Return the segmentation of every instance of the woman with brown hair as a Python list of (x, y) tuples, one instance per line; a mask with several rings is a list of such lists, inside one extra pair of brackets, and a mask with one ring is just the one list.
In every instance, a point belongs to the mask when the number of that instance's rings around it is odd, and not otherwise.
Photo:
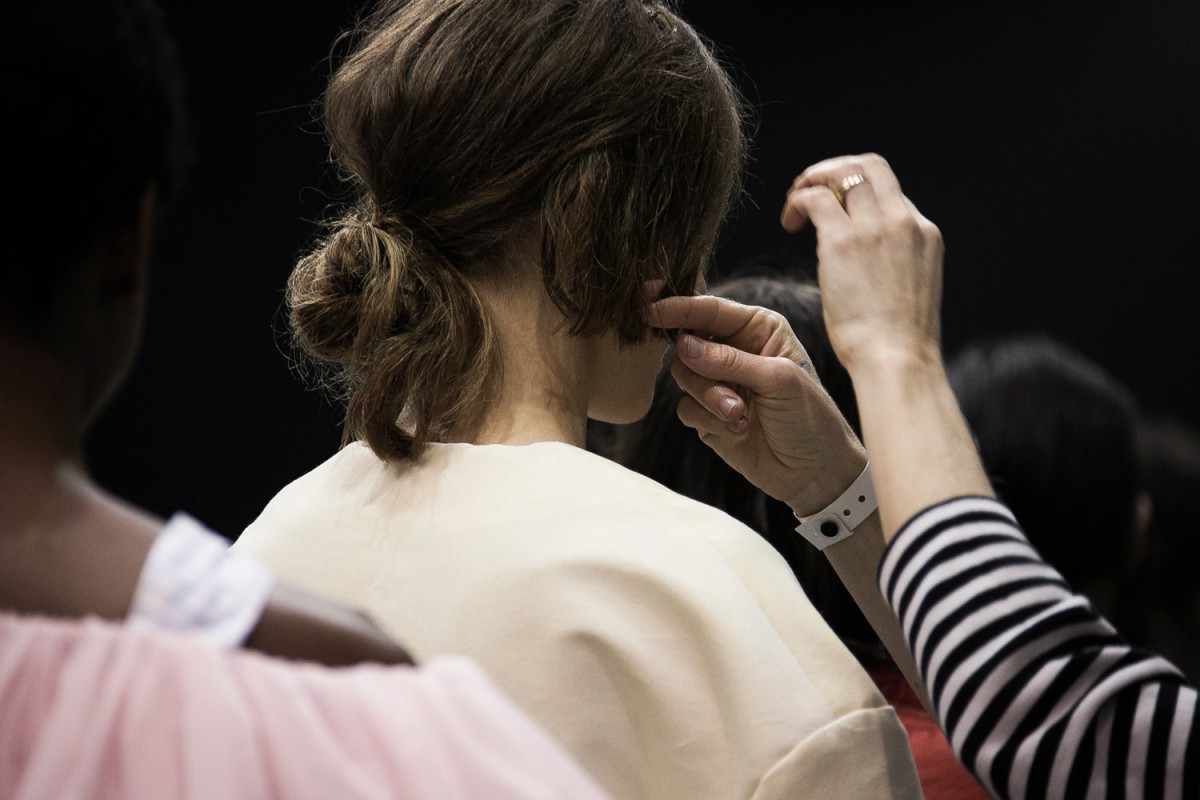
[(628, 423), (646, 412), (666, 342), (647, 327), (646, 301), (658, 294), (694, 294), (738, 180), (744, 149), (739, 104), (727, 76), (694, 31), (664, 3), (633, 0), (415, 0), (387, 4), (370, 17), (324, 97), (324, 120), (335, 158), (356, 192), (355, 202), (293, 272), (288, 291), (291, 324), (300, 349), (325, 366), (347, 402), (346, 448), (280, 492), (237, 543), (291, 580), (362, 605), (422, 657), (451, 651), (473, 656), (616, 795), (622, 797), (918, 796), (904, 731), (861, 669), (807, 601), (784, 562), (757, 535), (722, 513), (675, 494), (583, 449), (588, 418)]

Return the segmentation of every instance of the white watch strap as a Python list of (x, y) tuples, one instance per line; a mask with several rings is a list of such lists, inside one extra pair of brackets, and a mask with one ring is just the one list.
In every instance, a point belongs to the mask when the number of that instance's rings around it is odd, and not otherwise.
[(870, 474), (869, 462), (858, 478), (832, 503), (820, 512), (804, 517), (796, 516), (799, 522), (796, 531), (816, 547), (821, 550), (852, 535), (855, 528), (877, 509), (877, 503)]

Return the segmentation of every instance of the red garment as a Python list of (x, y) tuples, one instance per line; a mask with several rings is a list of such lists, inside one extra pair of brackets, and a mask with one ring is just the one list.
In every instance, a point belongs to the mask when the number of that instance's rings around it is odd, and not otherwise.
[(925, 710), (917, 696), (898, 669), (883, 667), (867, 670), (884, 697), (895, 709), (908, 735), (920, 782), (926, 800), (989, 800), (990, 796), (956, 758), (944, 734)]

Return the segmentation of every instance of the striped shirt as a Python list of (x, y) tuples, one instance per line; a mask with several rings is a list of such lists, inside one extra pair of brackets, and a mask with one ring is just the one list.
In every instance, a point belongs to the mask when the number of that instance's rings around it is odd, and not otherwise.
[(940, 722), (958, 757), (999, 798), (1200, 798), (1200, 724), (1197, 720), (1197, 692), (1166, 659), (1132, 648), (1034, 551), (1006, 507), (991, 499), (964, 497), (942, 503), (918, 514), (903, 527), (885, 553), (879, 572), (880, 587), (898, 616)]

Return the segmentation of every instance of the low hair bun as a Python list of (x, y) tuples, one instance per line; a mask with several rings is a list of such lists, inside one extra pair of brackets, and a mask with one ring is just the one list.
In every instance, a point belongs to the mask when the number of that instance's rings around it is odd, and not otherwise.
[[(476, 294), (463, 276), (402, 220), (391, 218), (374, 219), (355, 213), (335, 222), (332, 232), (296, 264), (287, 286), (289, 322), (296, 345), (321, 370), (320, 384), (346, 401), (347, 411), (344, 439), (362, 438), (382, 458), (410, 458), (419, 455), (426, 442), (442, 440), (475, 412), (464, 398), (495, 373), (494, 334)], [(465, 383), (446, 385), (446, 378), (465, 368), (472, 377)], [(401, 417), (417, 420), (407, 427)]]
[(290, 325), (298, 345), (314, 357), (323, 361), (340, 361), (351, 359), (359, 333), (359, 308), (363, 291), (372, 268), (371, 263), (379, 248), (371, 243), (370, 227), (356, 220), (350, 219), (338, 223), (333, 232), (298, 262), (289, 279), (287, 293)]

